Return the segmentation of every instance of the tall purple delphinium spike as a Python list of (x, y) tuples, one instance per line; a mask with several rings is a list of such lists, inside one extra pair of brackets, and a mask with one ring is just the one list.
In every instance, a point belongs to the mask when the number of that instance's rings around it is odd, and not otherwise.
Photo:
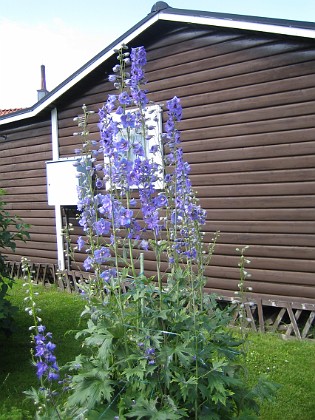
[(28, 260), (26, 258), (22, 258), (22, 267), (23, 277), (26, 282), (22, 285), (27, 288), (26, 290), (27, 295), (24, 300), (30, 306), (24, 309), (33, 319), (34, 325), (29, 329), (33, 332), (31, 336), (34, 343), (35, 351), (32, 352), (33, 358), (33, 362), (37, 370), (37, 375), (42, 384), (46, 380), (51, 381), (59, 379), (59, 369), (54, 351), (56, 346), (51, 340), (53, 335), (49, 332), (45, 334), (46, 327), (41, 324), (42, 320), (39, 316), (40, 309), (36, 306), (35, 297), (38, 293), (34, 292)]
[(182, 114), (182, 109), (180, 101), (176, 96), (173, 99), (167, 102), (168, 115), (168, 119), (165, 125), (164, 141), (169, 150), (167, 158), (167, 162), (174, 170), (165, 176), (165, 182), (169, 197), (173, 197), (173, 208), (171, 212), (168, 228), (171, 236), (170, 238), (173, 243), (169, 257), (171, 263), (181, 258), (188, 258), (193, 261), (197, 259), (201, 241), (199, 227), (205, 223), (206, 212), (198, 205), (189, 177), (190, 171), (189, 163), (184, 161), (183, 151), (180, 145), (180, 133), (175, 125), (181, 120)]
[(130, 86), (131, 94), (133, 101), (136, 106), (140, 107), (140, 109), (145, 107), (149, 102), (145, 92), (140, 86), (145, 84), (145, 74), (144, 67), (147, 61), (146, 58), (146, 52), (144, 47), (141, 46), (136, 48), (132, 48), (130, 56), (131, 60), (131, 73)]
[[(155, 236), (158, 235), (163, 226), (160, 216), (161, 210), (167, 205), (167, 201), (157, 197), (156, 190), (156, 185), (161, 175), (161, 167), (154, 159), (154, 153), (161, 152), (156, 145), (154, 149), (146, 150), (146, 159), (138, 158), (135, 161), (135, 167), (138, 174), (138, 184), (142, 215), (147, 230), (153, 231)], [(142, 130), (142, 135), (145, 143), (149, 141), (148, 128), (146, 123), (144, 109), (149, 102), (146, 93), (142, 86), (146, 84), (144, 67), (147, 61), (145, 47), (139, 47), (131, 49), (131, 93), (134, 103), (138, 108), (138, 124)]]
[(37, 375), (40, 380), (45, 377), (50, 381), (59, 379), (59, 369), (54, 352), (56, 346), (51, 340), (52, 336), (53, 335), (49, 332), (45, 334), (46, 327), (42, 325), (38, 325), (36, 328), (38, 333), (34, 336), (35, 346), (35, 352), (34, 356), (36, 360)]
[[(111, 190), (115, 190), (115, 197), (119, 196), (119, 199), (130, 198), (131, 191), (136, 189), (139, 194), (141, 209), (140, 209), (145, 225), (145, 230), (152, 230), (157, 233), (160, 229), (159, 214), (159, 201), (154, 200), (156, 193), (155, 183), (159, 180), (159, 174), (161, 167), (154, 161), (153, 154), (157, 150), (148, 150), (147, 144), (149, 140), (148, 129), (146, 122), (145, 109), (149, 101), (143, 88), (146, 82), (144, 68), (146, 61), (146, 53), (143, 47), (131, 48), (130, 58), (131, 62), (130, 78), (125, 84), (125, 75), (121, 72), (119, 76), (119, 87), (129, 86), (129, 93), (125, 91), (116, 96), (111, 95), (100, 112), (101, 147), (106, 159), (109, 163), (104, 170), (105, 178), (109, 182)], [(128, 225), (123, 225), (129, 229), (128, 237), (134, 239), (140, 239), (142, 230), (134, 217), (130, 217)], [(138, 109), (129, 111), (127, 107), (132, 102)], [(129, 206), (126, 212), (132, 214)], [(122, 64), (118, 69), (122, 72)], [(131, 200), (126, 202), (131, 206)], [(134, 200), (133, 206), (137, 202)], [(137, 133), (134, 137), (133, 133)]]

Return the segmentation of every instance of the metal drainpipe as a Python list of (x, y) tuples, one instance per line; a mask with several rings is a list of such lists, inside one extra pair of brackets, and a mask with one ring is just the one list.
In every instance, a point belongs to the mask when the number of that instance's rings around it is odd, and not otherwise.
[[(62, 212), (61, 205), (55, 205), (55, 224), (56, 232), (57, 246), (58, 266), (59, 270), (65, 270), (64, 247), (64, 240), (62, 230), (63, 230), (62, 217)], [(52, 157), (54, 161), (59, 160), (59, 152), (58, 129), (58, 117), (57, 108), (53, 108), (51, 112), (51, 121), (52, 143)]]

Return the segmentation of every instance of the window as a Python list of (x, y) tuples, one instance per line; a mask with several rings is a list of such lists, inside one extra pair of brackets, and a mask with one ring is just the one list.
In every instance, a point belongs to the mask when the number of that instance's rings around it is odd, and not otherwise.
[[(145, 156), (153, 160), (153, 162), (157, 164), (159, 169), (157, 175), (159, 179), (154, 184), (155, 189), (163, 189), (164, 185), (163, 177), (163, 151), (161, 139), (162, 129), (162, 111), (160, 105), (152, 105), (145, 108), (144, 113), (146, 125), (146, 133), (147, 139), (144, 138), (143, 130), (142, 127), (129, 128), (124, 128), (121, 120), (121, 116), (115, 113), (112, 114), (112, 119), (118, 123), (119, 132), (116, 136), (116, 141), (119, 142), (119, 140), (128, 139), (130, 143), (134, 146), (125, 151), (127, 152), (129, 161), (134, 161), (139, 154), (137, 154), (137, 147), (141, 148)], [(137, 109), (130, 109), (125, 113), (125, 118), (132, 120), (136, 118)], [(110, 158), (104, 155), (104, 160), (105, 166), (110, 164)], [(108, 181), (106, 185), (107, 190), (111, 187)]]

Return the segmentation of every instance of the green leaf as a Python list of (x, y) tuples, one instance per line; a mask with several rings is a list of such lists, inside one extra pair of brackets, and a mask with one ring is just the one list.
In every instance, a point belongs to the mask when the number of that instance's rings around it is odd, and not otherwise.
[(165, 320), (169, 319), (169, 314), (171, 310), (167, 310), (163, 309), (165, 310), (160, 310), (160, 311), (156, 313), (156, 317)]
[(171, 382), (173, 383), (177, 383), (180, 389), (183, 400), (186, 401), (189, 394), (192, 390), (198, 383), (198, 378), (194, 377), (196, 376), (191, 376), (187, 379), (181, 374), (175, 371), (174, 376), (174, 377)]
[(133, 367), (129, 367), (125, 369), (122, 373), (122, 375), (126, 376), (127, 381), (134, 377), (138, 378), (141, 380), (143, 380), (145, 372), (145, 368), (138, 365), (138, 366)]
[(219, 359), (212, 361), (212, 370), (220, 372), (222, 372), (222, 367), (226, 366), (227, 364), (227, 363), (226, 359), (222, 358), (220, 359)]
[(193, 360), (194, 352), (192, 348), (187, 348), (183, 345), (178, 345), (174, 350), (174, 354), (178, 356), (179, 359), (183, 366), (187, 367), (191, 365), (191, 361)]
[(174, 412), (175, 406), (170, 407), (167, 400), (165, 400), (166, 406), (162, 405), (163, 406), (157, 408), (157, 404), (158, 400), (156, 398), (155, 400), (145, 399), (141, 396), (136, 402), (136, 403), (132, 408), (129, 413), (126, 414), (126, 417), (137, 417), (137, 419), (142, 419), (142, 418), (154, 420), (174, 420), (181, 419), (186, 413), (182, 410), (178, 413)]
[(85, 407), (89, 410), (93, 409), (98, 404), (103, 403), (104, 400), (110, 402), (113, 393), (112, 382), (107, 376), (106, 372), (94, 369), (90, 372), (83, 374), (79, 374), (74, 376), (71, 384), (73, 392), (68, 399), (67, 404), (68, 402), (69, 407), (73, 407), (78, 406)]

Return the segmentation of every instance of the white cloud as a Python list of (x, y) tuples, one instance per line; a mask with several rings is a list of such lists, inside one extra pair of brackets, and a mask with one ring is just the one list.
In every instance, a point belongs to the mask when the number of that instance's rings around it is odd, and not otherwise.
[(0, 69), (0, 108), (29, 107), (37, 101), (37, 89), (40, 89), (41, 76), (40, 69), (41, 64), (45, 64), (47, 89), (51, 90), (64, 80), (106, 46), (112, 39), (102, 39), (94, 34), (86, 34), (78, 29), (70, 26), (57, 17), (43, 23), (31, 25), (6, 19), (0, 21), (0, 39), (6, 41), (0, 43), (1, 64)]

